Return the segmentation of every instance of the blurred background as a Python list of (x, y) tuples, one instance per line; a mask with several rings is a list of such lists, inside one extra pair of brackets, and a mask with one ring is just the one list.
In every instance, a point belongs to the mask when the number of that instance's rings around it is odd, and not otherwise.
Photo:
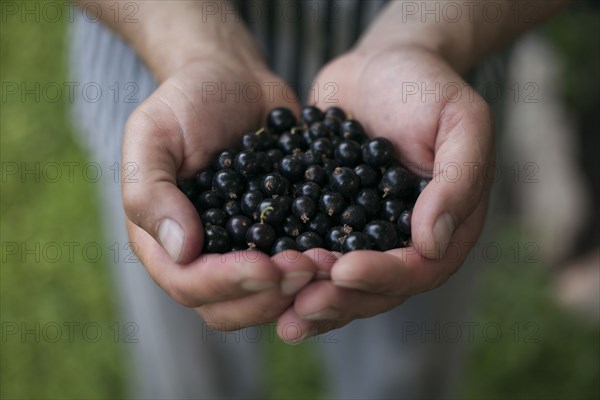
[[(473, 321), (494, 330), (477, 331), (465, 348), (466, 371), (460, 384), (458, 398), (599, 398), (600, 366), (599, 295), (600, 268), (598, 204), (600, 83), (600, 20), (598, 8), (580, 2), (559, 17), (518, 41), (510, 51), (507, 84), (493, 100), (503, 106), (498, 144), (500, 175), (495, 187), (495, 212), (488, 227), (502, 252), (481, 267), (478, 283), (479, 299)], [(2, 92), (0, 125), (1, 141), (1, 306), (0, 397), (8, 399), (122, 398), (125, 394), (125, 347), (135, 345), (135, 328), (118, 318), (109, 267), (112, 259), (129, 250), (103, 240), (97, 201), (97, 170), (77, 143), (69, 117), (70, 106), (67, 45), (68, 15), (9, 16), (3, 1), (0, 48)], [(319, 364), (309, 342), (289, 347), (274, 339), (264, 344), (272, 367), (266, 371), (271, 398), (319, 398), (323, 385)], [(103, 167), (104, 180), (116, 171)]]

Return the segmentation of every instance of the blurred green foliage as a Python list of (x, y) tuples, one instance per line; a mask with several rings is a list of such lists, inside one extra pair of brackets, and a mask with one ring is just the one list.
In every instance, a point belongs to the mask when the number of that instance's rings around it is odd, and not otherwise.
[[(29, 398), (91, 399), (120, 398), (125, 395), (125, 360), (121, 338), (115, 339), (112, 327), (116, 320), (115, 305), (106, 261), (88, 262), (80, 256), (70, 263), (63, 256), (58, 263), (37, 261), (31, 256), (22, 257), (4, 254), (0, 273), (1, 302), (0, 309), (3, 331), (0, 355), (0, 397), (4, 399)], [(491, 321), (510, 327), (515, 321), (534, 321), (537, 327), (537, 342), (530, 343), (507, 336), (497, 342), (478, 342), (469, 348), (469, 363), (461, 398), (599, 398), (599, 329), (566, 314), (554, 304), (550, 295), (548, 273), (539, 266), (506, 263), (486, 268), (483, 274), (482, 300), (477, 319), (482, 324)], [(101, 242), (96, 188), (93, 184), (79, 181), (75, 184), (64, 180), (55, 183), (10, 177), (2, 182), (0, 235), (3, 245), (9, 242), (21, 245), (73, 242)], [(86, 156), (74, 141), (67, 116), (69, 104), (64, 97), (56, 103), (12, 96), (5, 102), (4, 91), (0, 113), (1, 163), (86, 162)], [(66, 81), (65, 23), (22, 22), (17, 18), (7, 18), (0, 30), (1, 83), (13, 82), (29, 84)], [(309, 344), (292, 347), (278, 342), (268, 346), (270, 398), (313, 398), (322, 393), (323, 383), (320, 378), (319, 366)], [(63, 323), (99, 323), (103, 333), (97, 342), (82, 339), (80, 328), (72, 341), (64, 337), (54, 343), (43, 340), (36, 342), (35, 336), (5, 335), (7, 328), (34, 329), (37, 322), (41, 329), (55, 322), (67, 331)], [(579, 62), (585, 51), (572, 47), (579, 40), (576, 32), (582, 20), (563, 19), (564, 24), (555, 40), (564, 42), (565, 51), (571, 51), (574, 86), (588, 89), (582, 76), (589, 75), (589, 66)], [(591, 34), (597, 25), (597, 16), (587, 19), (585, 25)], [(500, 240), (512, 241), (518, 233), (510, 232)], [(592, 52), (592, 66), (598, 65), (598, 52)]]

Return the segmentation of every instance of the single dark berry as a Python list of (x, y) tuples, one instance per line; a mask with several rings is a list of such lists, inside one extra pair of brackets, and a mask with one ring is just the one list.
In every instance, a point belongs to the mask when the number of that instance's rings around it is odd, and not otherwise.
[(361, 185), (363, 187), (377, 187), (379, 180), (379, 175), (378, 171), (369, 165), (365, 164), (360, 164), (354, 168), (354, 172), (357, 174), (360, 179)]
[(317, 232), (308, 231), (300, 234), (296, 239), (297, 249), (300, 251), (305, 251), (314, 248), (321, 248), (325, 245), (322, 238)]
[(218, 154), (216, 159), (214, 163), (214, 169), (217, 170), (233, 168), (235, 158), (239, 152), (234, 149), (229, 149), (222, 151)]
[(310, 197), (306, 196), (301, 196), (294, 199), (292, 206), (292, 211), (293, 215), (300, 219), (303, 223), (307, 223), (314, 215), (316, 211), (316, 206), (314, 201)]
[(316, 122), (311, 125), (310, 124), (309, 132), (309, 136), (311, 140), (311, 142), (317, 139), (321, 138), (325, 138), (329, 136), (329, 131), (325, 125), (321, 122)]
[(362, 157), (365, 163), (374, 167), (380, 167), (389, 165), (392, 161), (393, 157), (393, 145), (387, 138), (379, 137), (370, 140), (362, 145)]
[(252, 224), (251, 219), (246, 216), (242, 215), (238, 215), (230, 218), (225, 224), (225, 228), (232, 242), (239, 245), (246, 244), (246, 234), (249, 228)]
[(311, 198), (315, 203), (319, 201), (321, 194), (321, 187), (317, 184), (313, 182), (305, 182), (299, 186), (296, 196), (307, 196)]
[(376, 189), (370, 188), (366, 188), (359, 191), (355, 197), (355, 203), (363, 207), (366, 211), (368, 216), (371, 217), (378, 215), (380, 209), (381, 203), (381, 196)]
[(321, 212), (317, 212), (313, 218), (307, 223), (306, 227), (308, 231), (312, 231), (317, 233), (323, 237), (326, 235), (327, 231), (331, 228), (332, 224), (331, 220), (328, 216)]
[(215, 172), (212, 168), (203, 168), (196, 174), (196, 178), (195, 180), (197, 184), (201, 191), (203, 191), (211, 189), (213, 179)]
[(340, 214), (346, 209), (347, 203), (344, 196), (338, 192), (332, 191), (330, 192), (326, 192), (322, 194), (319, 200), (319, 207), (321, 211), (330, 217), (336, 216)]
[(425, 179), (421, 179), (418, 184), (418, 190), (417, 188), (418, 194), (421, 194), (425, 188), (431, 180), (431, 178), (423, 178)]
[(323, 162), (324, 158), (323, 154), (312, 149), (309, 149), (302, 154), (302, 159), (305, 165), (321, 165)]
[(283, 176), (292, 181), (301, 180), (303, 176), (305, 167), (303, 162), (301, 158), (296, 156), (286, 155), (281, 160), (279, 164), (279, 173)]
[(308, 128), (295, 128), (295, 133), (297, 134), (301, 134), (303, 141), (305, 145), (309, 145), (312, 143), (313, 139), (311, 136), (311, 134)]
[(380, 220), (375, 220), (368, 223), (365, 227), (363, 231), (369, 238), (374, 249), (381, 251), (385, 251), (396, 247), (397, 241), (397, 235), (395, 226), (391, 222)]
[(359, 232), (354, 232), (349, 234), (343, 239), (341, 248), (343, 253), (347, 253), (351, 251), (360, 250), (371, 250), (372, 246), (371, 242), (368, 236), (363, 233)]
[(219, 197), (215, 191), (211, 190), (208, 190), (203, 192), (199, 195), (194, 203), (196, 209), (202, 212), (203, 211), (213, 208), (221, 208), (223, 204), (223, 200)]
[(258, 175), (260, 171), (260, 164), (256, 152), (249, 150), (244, 150), (239, 153), (235, 158), (234, 163), (234, 167), (236, 171), (245, 177), (252, 177)]
[(278, 199), (266, 198), (260, 202), (257, 208), (255, 220), (266, 223), (275, 226), (282, 222), (286, 214), (281, 205)]
[(360, 180), (351, 168), (343, 167), (337, 167), (334, 171), (330, 176), (329, 184), (332, 189), (350, 198), (356, 193), (360, 185)]
[(301, 234), (304, 230), (304, 225), (299, 219), (292, 215), (288, 215), (285, 219), (281, 225), (280, 231), (285, 235), (290, 237), (295, 238)]
[(339, 217), (339, 221), (341, 225), (348, 225), (353, 228), (354, 231), (359, 231), (363, 229), (367, 221), (367, 214), (364, 208), (358, 205), (350, 205), (341, 213)]
[(276, 148), (268, 149), (266, 153), (270, 160), (272, 165), (274, 165), (278, 164), (283, 157), (284, 155), (282, 151)]
[(323, 167), (325, 171), (328, 175), (331, 175), (335, 170), (337, 168), (341, 166), (336, 160), (332, 159), (325, 159), (323, 162)]
[(384, 199), (387, 195), (400, 196), (408, 194), (411, 192), (414, 180), (411, 174), (405, 169), (399, 166), (388, 168), (383, 174), (382, 178), (378, 187), (383, 194)]
[(263, 177), (261, 188), (262, 191), (265, 196), (276, 196), (283, 195), (287, 193), (289, 188), (289, 183), (287, 179), (277, 173), (269, 173)]
[(325, 236), (325, 240), (327, 248), (332, 251), (336, 251), (341, 252), (342, 250), (341, 246), (343, 240), (346, 236), (352, 232), (352, 228), (348, 226), (335, 226), (328, 231)]
[(334, 151), (334, 156), (337, 161), (343, 166), (350, 167), (354, 167), (362, 162), (361, 157), (361, 147), (359, 143), (353, 140), (342, 140), (337, 146)]
[(291, 209), (293, 201), (292, 197), (291, 197), (287, 195), (280, 195), (282, 196), (278, 196), (276, 200), (277, 200), (281, 209), (285, 216), (291, 213)]
[(188, 179), (190, 180), (185, 180), (178, 182), (178, 186), (181, 191), (187, 196), (190, 201), (194, 202), (199, 194), (201, 189), (193, 179)]
[(400, 217), (402, 212), (406, 210), (406, 205), (401, 200), (390, 198), (391, 199), (386, 199), (382, 202), (382, 206), (380, 214), (381, 218), (387, 221), (396, 223)]
[(246, 189), (248, 191), (252, 191), (256, 190), (260, 191), (261, 190), (262, 180), (260, 177), (254, 177), (247, 180)]
[(295, 240), (289, 237), (283, 237), (276, 239), (274, 244), (271, 250), (271, 255), (274, 255), (283, 251), (290, 250), (297, 250), (297, 245)]
[(225, 199), (236, 199), (241, 195), (244, 189), (244, 182), (242, 176), (233, 169), (223, 169), (216, 172), (213, 181), (213, 188), (219, 196)]
[(240, 204), (241, 203), (236, 200), (231, 200), (226, 202), (223, 206), (223, 211), (226, 213), (227, 217), (233, 217), (233, 216), (241, 214), (242, 212)]
[(281, 108), (272, 109), (267, 118), (267, 126), (269, 130), (274, 133), (282, 133), (289, 130), (296, 125), (296, 119), (293, 113), (289, 109), (281, 107)]
[(307, 126), (309, 126), (316, 122), (320, 121), (324, 118), (324, 114), (318, 107), (312, 106), (307, 106), (302, 108), (301, 113), (301, 121)]
[(341, 121), (336, 118), (328, 117), (323, 120), (323, 124), (327, 129), (330, 134), (330, 136), (335, 136), (339, 135), (341, 126)]
[(246, 235), (246, 239), (247, 243), (250, 248), (256, 248), (264, 252), (270, 252), (276, 237), (275, 231), (271, 225), (264, 223), (255, 223), (248, 228)]
[(304, 150), (306, 148), (306, 144), (303, 138), (301, 133), (297, 133), (285, 132), (280, 137), (278, 141), (278, 147), (283, 153), (288, 154), (292, 154), (296, 151), (300, 150)]
[(325, 118), (331, 118), (335, 119), (339, 121), (345, 121), (347, 117), (345, 112), (341, 109), (337, 107), (330, 107), (325, 110)]
[(401, 234), (407, 237), (411, 235), (411, 226), (412, 210), (407, 210), (401, 213), (399, 220), (398, 218), (398, 229)]
[(334, 154), (334, 147), (330, 139), (326, 138), (318, 138), (313, 141), (310, 146), (312, 150), (322, 155), (321, 157), (333, 158)]
[(228, 235), (226, 231), (223, 227), (216, 225), (209, 225), (205, 227), (203, 253), (227, 253), (230, 249), (230, 240)]
[(313, 182), (319, 185), (324, 185), (327, 181), (327, 176), (324, 170), (321, 166), (317, 165), (311, 165), (306, 168), (304, 175), (304, 180), (308, 182)]
[(257, 211), (259, 205), (264, 198), (262, 192), (258, 190), (252, 190), (243, 194), (240, 200), (240, 204), (242, 212), (247, 216), (257, 221), (258, 217)]
[(272, 144), (272, 138), (270, 134), (263, 129), (256, 132), (250, 132), (243, 135), (242, 140), (242, 147), (246, 150), (265, 150), (269, 148)]
[(259, 174), (263, 174), (272, 171), (273, 167), (273, 163), (272, 163), (270, 158), (267, 154), (266, 152), (260, 151), (256, 151), (256, 156), (259, 168)]
[(207, 224), (213, 225), (224, 226), (227, 220), (227, 214), (222, 210), (217, 208), (213, 208), (207, 210), (202, 213), (201, 218), (202, 223), (206, 226)]
[(350, 139), (360, 143), (367, 138), (363, 127), (358, 121), (354, 120), (346, 120), (341, 124), (340, 131), (340, 136), (346, 139)]

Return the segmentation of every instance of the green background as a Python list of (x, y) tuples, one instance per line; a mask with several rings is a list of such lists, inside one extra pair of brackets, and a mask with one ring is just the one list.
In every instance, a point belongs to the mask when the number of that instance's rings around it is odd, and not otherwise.
[[(79, 179), (72, 183), (62, 179), (55, 183), (4, 175), (13, 163), (48, 165), (52, 162), (88, 162), (87, 156), (76, 143), (67, 117), (70, 104), (64, 95), (56, 103), (28, 96), (23, 100), (18, 96), (8, 96), (6, 90), (9, 83), (27, 84), (68, 81), (66, 70), (66, 22), (22, 21), (18, 18), (8, 18), (1, 24), (1, 155), (3, 170), (1, 205), (1, 240), (2, 244), (1, 299), (2, 336), (0, 358), (0, 394), (3, 399), (31, 398), (50, 399), (88, 398), (93, 399), (125, 397), (123, 326), (116, 327), (116, 304), (108, 268), (109, 256), (87, 261), (76, 252), (75, 262), (66, 262), (64, 256), (56, 263), (48, 262), (51, 252), (38, 261), (32, 256), (23, 257), (7, 254), (8, 245), (30, 246), (77, 241), (83, 243), (102, 243), (96, 186)], [(482, 268), (480, 293), (476, 320), (483, 326), (487, 321), (499, 324), (507, 333), (497, 342), (479, 340), (468, 347), (466, 375), (459, 392), (459, 398), (599, 398), (599, 332), (597, 326), (567, 313), (554, 302), (550, 290), (551, 276), (545, 264), (514, 263), (508, 255), (501, 262)], [(291, 347), (275, 341), (267, 346), (268, 361), (277, 368), (270, 368), (266, 377), (272, 398), (318, 398), (323, 386), (318, 362), (309, 343)], [(577, 58), (583, 53), (597, 54), (597, 14), (572, 12), (555, 21), (547, 28), (559, 48), (566, 49), (567, 64), (579, 66)], [(523, 235), (523, 228), (515, 221), (509, 222), (497, 234), (497, 240), (508, 248)], [(72, 341), (64, 336), (54, 343), (50, 342), (53, 324), (58, 323), (65, 333), (65, 322), (79, 323)], [(89, 323), (97, 323), (104, 332), (96, 342), (94, 329), (87, 331), (87, 339), (82, 337), (82, 327)], [(46, 330), (38, 342), (33, 334), (21, 337), (22, 328), (35, 329), (36, 324)], [(573, 93), (573, 85), (586, 85), (585, 79), (568, 79), (568, 93)], [(530, 343), (522, 336), (532, 332), (526, 322), (532, 322), (537, 330)], [(519, 323), (521, 337), (516, 341), (510, 328)], [(593, 73), (594, 63), (582, 72)], [(10, 335), (11, 329), (19, 329), (19, 334)], [(508, 319), (506, 309), (512, 310)]]

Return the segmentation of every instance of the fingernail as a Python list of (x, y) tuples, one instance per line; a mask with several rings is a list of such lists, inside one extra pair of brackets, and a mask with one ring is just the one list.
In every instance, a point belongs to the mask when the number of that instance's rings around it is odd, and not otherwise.
[(313, 273), (306, 271), (296, 271), (285, 273), (281, 283), (281, 290), (282, 294), (287, 295), (291, 295), (296, 293), (310, 281), (313, 277)]
[(305, 316), (305, 319), (310, 320), (324, 320), (337, 319), (340, 315), (338, 311), (332, 308), (328, 308)]
[(440, 256), (444, 255), (449, 242), (452, 235), (454, 231), (454, 221), (451, 215), (446, 212), (439, 217), (436, 221), (433, 228), (433, 232), (434, 238), (436, 242), (436, 247), (439, 246), (440, 252)]
[(178, 223), (171, 219), (165, 219), (160, 224), (158, 228), (158, 239), (163, 247), (174, 261), (177, 262), (183, 247), (185, 233)]
[(267, 290), (272, 289), (276, 287), (276, 283), (272, 281), (268, 280), (246, 280), (241, 282), (240, 286), (243, 289), (250, 292), (261, 292)]

